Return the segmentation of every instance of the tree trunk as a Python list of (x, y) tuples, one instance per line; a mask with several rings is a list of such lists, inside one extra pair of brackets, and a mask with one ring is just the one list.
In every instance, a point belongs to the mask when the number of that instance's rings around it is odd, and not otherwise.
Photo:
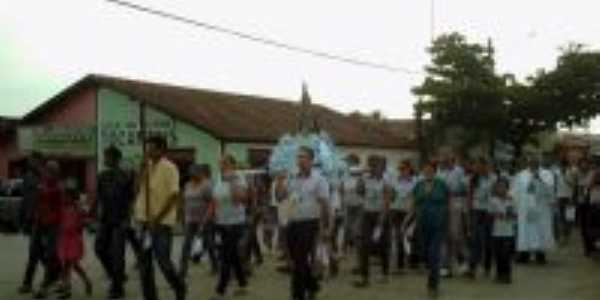
[(513, 141), (513, 158), (516, 160), (520, 159), (523, 153), (523, 143), (519, 141), (515, 141), (514, 143)]
[(492, 134), (490, 137), (489, 144), (489, 154), (490, 160), (495, 161), (496, 140), (495, 135)]

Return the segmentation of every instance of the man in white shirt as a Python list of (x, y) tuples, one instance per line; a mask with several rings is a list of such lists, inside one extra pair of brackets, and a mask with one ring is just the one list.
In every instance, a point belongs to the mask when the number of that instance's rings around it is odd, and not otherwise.
[(278, 199), (289, 199), (290, 203), (289, 213), (289, 222), (287, 228), (287, 239), (288, 249), (294, 265), (291, 278), (292, 296), (294, 300), (314, 299), (319, 289), (318, 283), (311, 266), (310, 258), (314, 253), (319, 232), (325, 236), (331, 233), (328, 218), (330, 214), (329, 195), (330, 197), (329, 186), (325, 178), (317, 171), (313, 169), (314, 151), (307, 147), (301, 147), (297, 156), (299, 173), (293, 176), (287, 184), (281, 179), (276, 184), (276, 191)]

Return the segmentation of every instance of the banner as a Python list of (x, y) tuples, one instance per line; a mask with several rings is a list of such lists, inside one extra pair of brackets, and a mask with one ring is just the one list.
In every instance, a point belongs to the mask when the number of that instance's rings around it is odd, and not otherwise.
[(21, 150), (26, 152), (37, 151), (47, 155), (63, 155), (86, 156), (94, 156), (96, 147), (96, 130), (95, 126), (89, 126), (75, 127), (67, 126), (49, 125), (47, 126), (23, 127), (18, 128), (18, 143)]

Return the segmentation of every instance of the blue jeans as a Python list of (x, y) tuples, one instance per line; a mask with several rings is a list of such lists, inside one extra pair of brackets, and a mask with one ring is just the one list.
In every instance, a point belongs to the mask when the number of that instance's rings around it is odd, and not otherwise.
[(440, 271), (442, 243), (445, 237), (444, 229), (440, 228), (426, 228), (431, 226), (421, 226), (421, 235), (423, 255), (429, 270), (428, 283), (428, 287), (431, 289), (437, 289), (440, 281)]
[(140, 274), (144, 298), (146, 300), (157, 300), (157, 292), (154, 273), (154, 261), (155, 259), (162, 272), (166, 280), (177, 295), (177, 299), (181, 299), (185, 286), (183, 281), (178, 275), (171, 257), (171, 252), (173, 236), (171, 226), (160, 225), (151, 231), (152, 242), (150, 249), (143, 249), (141, 255)]
[(492, 252), (493, 248), (492, 241), (492, 231), (493, 221), (488, 212), (479, 210), (475, 210), (471, 212), (471, 219), (470, 262), (470, 268), (474, 273), (483, 259), (484, 261), (484, 268), (486, 272), (490, 272), (492, 265)]

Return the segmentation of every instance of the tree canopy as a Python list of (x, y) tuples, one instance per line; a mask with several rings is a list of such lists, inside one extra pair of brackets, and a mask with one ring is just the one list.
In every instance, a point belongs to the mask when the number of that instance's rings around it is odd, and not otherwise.
[(413, 93), (421, 99), (415, 108), (421, 115), (427, 113), (431, 115), (432, 122), (426, 135), (436, 135), (451, 127), (461, 128), (466, 134), (464, 144), (488, 142), (493, 153), (495, 141), (500, 140), (514, 144), (518, 156), (521, 146), (541, 131), (555, 130), (559, 127), (568, 127), (581, 125), (600, 114), (600, 52), (590, 51), (580, 44), (571, 44), (562, 49), (555, 68), (548, 70), (541, 70), (520, 83), (513, 74), (497, 74), (495, 67), (494, 50), (491, 40), (486, 45), (470, 42), (460, 33), (452, 33), (439, 36), (428, 50), (431, 55), (431, 63), (426, 68), (427, 76), (421, 85), (413, 88)]

